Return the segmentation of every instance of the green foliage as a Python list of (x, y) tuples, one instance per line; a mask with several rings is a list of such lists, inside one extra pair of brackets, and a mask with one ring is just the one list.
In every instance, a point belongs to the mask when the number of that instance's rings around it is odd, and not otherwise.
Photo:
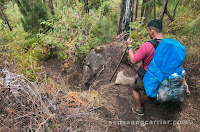
[[(10, 21), (13, 27), (13, 32), (9, 32), (6, 24), (2, 23), (0, 27), (1, 29), (0, 33), (1, 37), (1, 46), (4, 47), (4, 52), (6, 52), (10, 59), (10, 61), (14, 60), (19, 71), (24, 74), (29, 75), (30, 78), (34, 79), (36, 77), (31, 73), (41, 72), (41, 68), (39, 65), (41, 61), (49, 58), (50, 57), (57, 57), (59, 60), (71, 63), (86, 55), (90, 50), (103, 43), (108, 43), (116, 32), (117, 28), (117, 18), (119, 11), (109, 2), (102, 2), (98, 9), (91, 9), (89, 13), (84, 13), (84, 7), (82, 3), (76, 2), (69, 7), (60, 5), (55, 6), (56, 15), (54, 19), (48, 19), (36, 11), (36, 13), (34, 16), (33, 13), (38, 6), (42, 6), (45, 8), (38, 0), (37, 4), (31, 4), (32, 2), (28, 1), (18, 0), (17, 6), (15, 5), (7, 4), (12, 8), (7, 8), (6, 12), (9, 16)], [(106, 8), (114, 11), (105, 13)], [(45, 9), (41, 9), (44, 14), (46, 14)], [(23, 17), (24, 22), (23, 24), (20, 18)], [(24, 28), (27, 28), (28, 32), (24, 32)], [(37, 20), (31, 20), (35, 17)], [(62, 2), (57, 4), (63, 4)], [(33, 27), (33, 22), (35, 22)]]
[[(104, 8), (104, 12), (103, 13), (109, 12), (108, 11), (109, 6), (105, 6), (102, 4), (106, 4), (104, 3), (110, 0), (88, 0), (88, 5), (89, 9), (94, 9), (98, 10), (100, 6), (102, 8), (103, 7)], [(102, 5), (103, 5), (103, 6), (102, 7)]]
[(48, 25), (53, 28), (52, 29), (48, 34), (44, 35), (42, 35), (43, 37), (43, 45), (47, 45), (48, 49), (53, 50), (53, 52), (51, 55), (55, 56), (61, 60), (74, 61), (78, 58), (79, 58), (86, 55), (90, 50), (103, 43), (105, 43), (111, 41), (112, 36), (116, 33), (117, 28), (115, 23), (113, 22), (117, 22), (117, 12), (107, 13), (106, 17), (103, 14), (105, 8), (103, 7), (107, 6), (111, 6), (109, 2), (104, 2), (101, 7), (98, 8), (98, 10), (90, 10), (90, 13), (84, 13), (84, 7), (81, 3), (77, 3), (71, 6), (72, 7), (65, 8), (61, 11), (60, 12), (61, 16), (58, 16), (58, 21), (54, 21), (53, 23), (49, 23), (48, 21), (43, 21), (42, 24)]
[(21, 20), (25, 31), (29, 32), (36, 33), (39, 31), (40, 26), (40, 22), (44, 20), (47, 20), (48, 18), (48, 14), (43, 5), (42, 1), (40, 0), (34, 0), (36, 1), (28, 0), (16, 0), (16, 1), (21, 13), (22, 13), (23, 17)]
[[(107, 13), (107, 15), (106, 16), (102, 16), (100, 19), (91, 31), (91, 37), (93, 38), (91, 42), (89, 42), (89, 45), (93, 45), (91, 44), (93, 43), (94, 46), (93, 46), (90, 48), (95, 48), (93, 47), (96, 46), (97, 46), (103, 43), (107, 43), (110, 42), (113, 35), (116, 34), (117, 30), (117, 16), (118, 12), (115, 10), (114, 9), (112, 13)], [(102, 13), (104, 11), (103, 9)], [(94, 38), (95, 37), (97, 38)]]
[(196, 38), (200, 36), (200, 31), (199, 33), (200, 29), (200, 16), (197, 17), (197, 18), (191, 21), (185, 26), (183, 30), (183, 34), (188, 34), (190, 38), (191, 37), (192, 37), (196, 39)]
[(170, 32), (179, 36), (187, 36), (188, 39), (190, 39), (194, 40), (198, 38), (199, 38), (200, 34), (199, 35), (200, 25), (200, 19), (199, 15), (195, 15), (199, 13), (200, 13), (200, 9), (195, 6), (195, 5), (199, 3), (199, 1), (194, 1), (196, 0), (191, 1), (183, 0), (181, 4), (177, 9), (177, 14), (175, 20), (169, 24), (168, 32)]
[[(109, 0), (88, 0), (88, 3), (87, 8), (90, 10), (98, 10), (101, 6), (102, 8), (102, 6), (105, 2), (109, 2), (110, 4)], [(73, 7), (75, 5), (80, 3), (81, 1), (82, 3), (82, 0), (78, 2), (79, 1), (73, 0), (68, 0), (66, 1), (68, 2), (64, 1), (61, 0), (63, 4), (66, 3), (67, 3), (67, 7)], [(104, 6), (104, 13), (108, 12), (108, 10), (109, 6)]]
[(150, 40), (150, 38), (148, 36), (147, 28), (145, 24), (143, 22), (142, 24), (142, 19), (145, 19), (143, 18), (137, 18), (137, 19), (136, 21), (131, 23), (130, 25), (132, 30), (130, 36), (130, 37), (132, 40), (134, 44), (133, 43), (133, 48), (136, 49), (138, 49), (141, 45), (143, 43)]
[[(35, 78), (35, 75), (31, 75), (31, 73), (42, 72), (40, 71), (41, 67), (38, 66), (38, 62), (40, 62), (44, 57), (44, 53), (42, 52), (46, 51), (40, 47), (39, 44), (38, 38), (34, 37), (30, 38), (26, 39), (27, 34), (28, 33), (23, 32), (23, 28), (19, 29), (15, 29), (11, 32), (10, 33), (6, 27), (4, 30), (4, 36), (2, 32), (1, 31), (3, 38), (1, 38), (2, 43), (0, 44), (1, 48), (7, 55), (10, 62), (14, 62), (19, 72), (20, 72), (26, 75), (30, 75), (28, 76), (33, 79)], [(17, 38), (13, 39), (13, 37), (14, 36)]]
[[(146, 3), (144, 4), (145, 12), (146, 15), (145, 16), (144, 22), (148, 23), (150, 20), (154, 19), (154, 13), (153, 15), (154, 10), (153, 5), (154, 0), (146, 0)], [(160, 12), (162, 5), (163, 0), (157, 0), (155, 1), (156, 3), (156, 17), (158, 18), (159, 15), (158, 15)], [(139, 2), (141, 5), (142, 7), (143, 0), (140, 0)], [(141, 10), (140, 12), (141, 8), (139, 11), (140, 14)]]
[(15, 0), (1, 0), (0, 3), (1, 6), (3, 6), (7, 3), (9, 2), (13, 2)]
[(198, 0), (182, 0), (182, 5), (188, 7), (193, 10), (197, 11), (197, 15), (198, 14), (200, 10), (200, 6), (198, 5), (200, 5), (200, 1)]
[(8, 61), (15, 63), (15, 65), (18, 71), (26, 75), (28, 75), (32, 79), (33, 79), (37, 76), (32, 74), (33, 73), (41, 72), (41, 67), (38, 65), (41, 60), (45, 57), (45, 51), (46, 51), (44, 47), (41, 47), (42, 41), (39, 37), (34, 35), (30, 35), (26, 32), (24, 32), (23, 26), (20, 19), (21, 15), (19, 9), (16, 5), (14, 5), (10, 3), (5, 6), (7, 7), (12, 7), (10, 8), (6, 8), (5, 13), (9, 15), (9, 17), (13, 30), (11, 33), (4, 22), (3, 24), (1, 19), (0, 22), (1, 22), (0, 29), (0, 47), (1, 51), (7, 55), (9, 60)]
[(175, 35), (171, 34), (168, 34), (167, 33), (163, 34), (163, 37), (166, 38), (177, 39)]

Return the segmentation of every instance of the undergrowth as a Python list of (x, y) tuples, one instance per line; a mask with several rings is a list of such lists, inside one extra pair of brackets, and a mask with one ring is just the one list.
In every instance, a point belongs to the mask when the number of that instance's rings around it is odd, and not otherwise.
[(4, 66), (0, 73), (0, 89), (1, 97), (0, 95), (1, 105), (0, 104), (1, 112), (1, 116), (0, 120), (1, 124), (0, 127), (0, 131), (37, 131), (64, 131), (80, 129), (80, 126), (77, 126), (77, 124), (87, 118), (92, 118), (91, 116), (87, 117), (87, 115), (92, 115), (92, 111), (102, 106), (102, 102), (103, 100), (98, 97), (98, 93), (92, 90), (89, 95), (87, 92), (76, 92), (68, 91), (64, 90), (62, 85), (58, 84), (52, 79), (47, 77), (43, 74), (37, 74), (37, 78), (34, 82), (22, 74), (17, 74), (13, 68), (4, 61), (3, 60)]
[[(17, 68), (19, 72), (26, 75), (30, 74), (33, 80), (35, 77), (31, 75), (31, 74), (37, 72), (41, 72), (42, 68), (40, 65), (40, 62), (49, 58), (54, 57), (58, 58), (62, 62), (69, 65), (77, 60), (82, 61), (81, 57), (82, 58), (88, 54), (90, 50), (104, 43), (110, 43), (112, 36), (116, 33), (117, 27), (116, 23), (117, 21), (118, 10), (114, 7), (110, 1), (103, 1), (98, 8), (90, 9), (89, 13), (84, 13), (84, 7), (80, 2), (75, 2), (69, 6), (62, 6), (62, 8), (56, 8), (56, 15), (54, 18), (44, 21), (44, 20), (40, 22), (41, 27), (38, 33), (25, 32), (20, 18), (22, 16), (19, 9), (17, 5), (10, 2), (6, 6), (11, 8), (6, 8), (5, 12), (9, 17), (9, 19), (13, 28), (12, 32), (9, 31), (6, 24), (1, 20), (0, 32), (1, 38), (0, 37), (1, 47), (2, 51), (7, 53), (9, 57), (11, 62), (14, 61)], [(15, 15), (12, 15), (14, 11)]]

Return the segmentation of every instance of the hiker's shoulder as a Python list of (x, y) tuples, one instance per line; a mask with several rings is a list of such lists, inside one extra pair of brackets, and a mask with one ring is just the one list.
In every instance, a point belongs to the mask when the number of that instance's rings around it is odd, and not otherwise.
[(141, 46), (142, 47), (148, 48), (152, 48), (153, 46), (150, 41), (146, 41), (148, 42), (144, 42)]

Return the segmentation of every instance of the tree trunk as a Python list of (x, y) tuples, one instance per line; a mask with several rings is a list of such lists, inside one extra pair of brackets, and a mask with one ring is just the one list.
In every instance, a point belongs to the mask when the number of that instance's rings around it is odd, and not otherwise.
[(49, 0), (49, 6), (51, 10), (51, 14), (54, 15), (55, 15), (54, 9), (53, 2), (52, 0)]
[(138, 8), (138, 0), (134, 0), (133, 3), (133, 21), (136, 21)]
[(145, 14), (146, 10), (146, 5), (145, 7), (146, 0), (143, 0), (141, 11), (142, 23), (144, 23)]
[(167, 6), (168, 0), (165, 0), (162, 7), (160, 14), (160, 20), (162, 21), (165, 13), (168, 17), (169, 17), (171, 22), (175, 20), (174, 19), (173, 17), (167, 9)]
[(153, 1), (154, 13), (154, 19), (156, 19), (156, 0)]
[(141, 11), (141, 17), (145, 17), (145, 11), (146, 7), (144, 6), (146, 2), (146, 0), (143, 0)]
[(132, 7), (133, 7), (132, 5), (134, 0), (123, 0), (121, 1), (120, 10), (120, 16), (118, 26), (118, 34), (124, 33), (128, 31), (130, 28), (129, 24), (133, 21), (133, 11)]
[(3, 17), (8, 26), (11, 32), (12, 30), (12, 28), (9, 22), (5, 13), (4, 12), (2, 7), (1, 6), (0, 4), (0, 10)]
[(167, 7), (167, 4), (168, 0), (164, 0), (163, 5), (161, 9), (160, 16), (159, 18), (162, 22), (164, 15), (165, 11)]

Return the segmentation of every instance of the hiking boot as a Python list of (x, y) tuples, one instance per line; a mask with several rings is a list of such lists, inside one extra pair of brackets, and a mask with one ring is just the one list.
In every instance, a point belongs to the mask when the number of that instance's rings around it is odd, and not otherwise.
[(136, 112), (138, 116), (143, 117), (144, 115), (144, 108), (140, 109), (136, 109)]

